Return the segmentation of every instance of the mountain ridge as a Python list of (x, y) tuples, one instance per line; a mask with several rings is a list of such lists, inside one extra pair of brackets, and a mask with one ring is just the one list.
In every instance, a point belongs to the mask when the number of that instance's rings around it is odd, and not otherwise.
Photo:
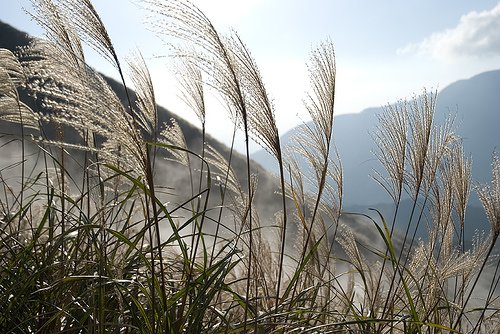
[[(500, 144), (500, 132), (495, 131), (496, 124), (500, 124), (500, 110), (494, 106), (500, 106), (500, 95), (496, 87), (500, 87), (500, 69), (481, 73), (466, 79), (459, 80), (445, 87), (438, 93), (435, 120), (440, 123), (444, 120), (445, 116), (450, 114), (455, 115), (457, 126), (457, 134), (461, 136), (466, 154), (471, 154), (473, 161), (472, 167), (474, 180), (484, 183), (489, 181), (491, 177), (491, 157)], [(335, 115), (333, 131), (333, 143), (338, 152), (345, 171), (346, 193), (346, 201), (348, 205), (371, 205), (387, 201), (389, 196), (380, 197), (380, 189), (368, 176), (373, 169), (380, 169), (373, 152), (376, 148), (373, 144), (372, 135), (376, 130), (377, 116), (383, 111), (383, 107), (369, 107), (358, 113)], [(276, 168), (264, 150), (259, 150), (250, 157), (272, 172), (276, 172)], [(298, 127), (288, 131), (280, 137), (285, 146), (290, 143), (290, 139)], [(355, 189), (364, 189), (361, 193)]]

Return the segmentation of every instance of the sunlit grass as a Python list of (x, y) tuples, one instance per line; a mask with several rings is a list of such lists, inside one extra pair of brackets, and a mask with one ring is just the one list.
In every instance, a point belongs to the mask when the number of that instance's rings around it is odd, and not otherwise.
[[(15, 145), (20, 157), (0, 169), (0, 265), (0, 331), (18, 333), (247, 333), (441, 333), (445, 332), (490, 333), (499, 330), (497, 240), (500, 233), (500, 161), (494, 157), (490, 186), (474, 185), (471, 179), (471, 164), (450, 121), (435, 125), (436, 93), (424, 91), (417, 97), (386, 107), (374, 136), (381, 168), (373, 177), (394, 201), (395, 216), (385, 218), (374, 208), (370, 216), (349, 214), (365, 224), (366, 231), (383, 246), (363, 242), (344, 221), (342, 157), (332, 155), (336, 65), (332, 41), (327, 41), (312, 50), (309, 66), (311, 89), (304, 102), (313, 122), (301, 128), (291, 147), (282, 147), (274, 116), (274, 108), (254, 59), (237, 33), (221, 34), (201, 11), (186, 1), (143, 1), (156, 16), (154, 29), (181, 42), (172, 46), (179, 61), (181, 96), (201, 122), (200, 150), (188, 146), (178, 123), (159, 124), (154, 88), (144, 59), (139, 54), (131, 57), (124, 69), (105, 28), (90, 2), (37, 0), (34, 15), (47, 33), (48, 40), (35, 40), (16, 54), (0, 49), (0, 118), (22, 126), (23, 132), (3, 139)], [(205, 142), (205, 92), (218, 95), (237, 127), (243, 131), (247, 145), (251, 137), (269, 151), (281, 169), (274, 186), (277, 203), (264, 203), (276, 211), (273, 217), (264, 216), (259, 196), (259, 175), (254, 174), (247, 146), (244, 168), (234, 168), (235, 152), (224, 155)], [(467, 203), (472, 189), (476, 189), (492, 227), (490, 232), (478, 233), (471, 248), (465, 247), (464, 232)], [(116, 67), (127, 96), (122, 101), (101, 76), (86, 65), (82, 42), (89, 44)], [(408, 218), (397, 211), (404, 195), (414, 203)], [(31, 107), (19, 100), (19, 90), (27, 91), (35, 102)], [(421, 240), (416, 238), (417, 229), (425, 223), (427, 235)], [(394, 228), (397, 219), (408, 221), (403, 231)], [(182, 187), (170, 188), (182, 178)], [(48, 135), (47, 128), (55, 128), (55, 135)]]

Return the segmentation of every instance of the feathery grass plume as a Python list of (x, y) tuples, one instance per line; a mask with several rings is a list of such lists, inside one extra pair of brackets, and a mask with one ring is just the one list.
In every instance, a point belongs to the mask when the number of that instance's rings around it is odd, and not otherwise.
[[(178, 64), (178, 71), (177, 76), (179, 80), (181, 88), (181, 98), (186, 104), (190, 108), (194, 111), (201, 123), (202, 130), (201, 147), (201, 165), (199, 175), (198, 192), (201, 193), (203, 184), (204, 168), (204, 163), (206, 147), (205, 141), (206, 137), (206, 112), (203, 77), (202, 72), (195, 62), (196, 57), (185, 56), (187, 57), (181, 57), (181, 60)], [(194, 184), (191, 169), (190, 171), (190, 176), (192, 192), (194, 195)], [(196, 211), (199, 211), (200, 201), (199, 197)]]
[(317, 48), (312, 51), (311, 58), (308, 68), (310, 79), (311, 91), (307, 96), (305, 103), (306, 108), (309, 113), (316, 128), (322, 136), (323, 140), (316, 143), (321, 145), (320, 151), (325, 159), (328, 155), (333, 126), (335, 91), (336, 68), (334, 47), (332, 41), (328, 40), (320, 44)]
[(0, 81), (0, 91), (1, 95), (10, 93), (12, 87), (19, 87), (25, 83), (26, 79), (23, 69), (19, 62), (17, 58), (11, 51), (6, 49), (0, 48), (0, 68), (9, 77), (4, 77), (2, 81)]
[[(193, 111), (194, 111), (201, 123), (203, 128), (205, 127), (206, 117), (206, 110), (204, 88), (203, 73), (196, 61), (200, 57), (195, 55), (180, 57), (180, 60), (177, 65), (177, 75), (179, 84), (181, 88), (181, 98), (188, 107)], [(190, 54), (188, 50), (182, 53)], [(194, 51), (190, 52), (194, 55)]]
[[(355, 274), (359, 275), (361, 279), (361, 291), (362, 295), (355, 301), (361, 303), (360, 308), (361, 312), (370, 310), (371, 305), (377, 304), (377, 300), (382, 299), (374, 294), (378, 292), (376, 288), (377, 280), (376, 267), (369, 263), (365, 256), (360, 252), (352, 229), (345, 225), (341, 225), (338, 241), (344, 250), (347, 256), (347, 261), (355, 270)], [(362, 315), (366, 316), (367, 314)]]
[(128, 63), (130, 72), (130, 78), (134, 86), (137, 100), (135, 106), (139, 109), (134, 114), (138, 125), (151, 136), (155, 139), (158, 129), (157, 107), (154, 89), (151, 77), (149, 70), (141, 53), (137, 52), (128, 59)]
[[(55, 21), (60, 20), (63, 12), (64, 20), (60, 23), (65, 27), (70, 27), (70, 31), (76, 32), (79, 36), (79, 38), (90, 46), (120, 71), (120, 64), (113, 45), (106, 29), (101, 19), (90, 0), (82, 0), (78, 1), (66, 0), (58, 0), (54, 1), (46, 0), (41, 0), (43, 2), (50, 2), (55, 3), (56, 11), (60, 13), (53, 17), (46, 11), (54, 10), (53, 6), (47, 7), (42, 7), (43, 12), (41, 14), (51, 20)], [(41, 2), (38, 0), (31, 0), (35, 2)]]
[(492, 176), (491, 185), (485, 185), (476, 187), (476, 191), (483, 206), (492, 230), (492, 240), (496, 240), (500, 234), (500, 158), (495, 154), (492, 159)]
[[(335, 54), (331, 40), (321, 44), (312, 51), (311, 59), (308, 65), (310, 79), (311, 91), (307, 96), (305, 102), (305, 106), (311, 116), (314, 125), (311, 127), (307, 126), (303, 127), (303, 133), (297, 139), (301, 153), (312, 168), (313, 175), (315, 175), (315, 180), (317, 192), (317, 206), (323, 194), (323, 190), (325, 186), (329, 165), (329, 155), (331, 144), (334, 110), (335, 88), (335, 77), (336, 73), (335, 60)], [(313, 210), (313, 218), (314, 218), (317, 208)]]
[(160, 2), (156, 0), (145, 0), (141, 2), (156, 16), (148, 21), (155, 31), (161, 36), (173, 37), (189, 45), (189, 49), (178, 47), (169, 42), (174, 50), (175, 56), (192, 58), (201, 71), (206, 73), (208, 84), (221, 94), (235, 121), (239, 122), (242, 117), (246, 118), (246, 107), (239, 77), (237, 64), (229, 45), (229, 37), (220, 34), (206, 15), (191, 2), (178, 0), (165, 2)]
[(462, 232), (460, 236), (462, 238), (461, 242), (463, 242), (464, 235), (463, 237), (464, 230), (466, 211), (471, 190), (472, 168), (472, 159), (470, 156), (466, 157), (464, 152), (463, 145), (459, 145), (455, 145), (452, 151), (450, 164), (452, 169), (451, 173), (452, 177), (452, 186), (454, 197), (454, 205), (455, 211), (458, 215)]
[(207, 156), (206, 158), (209, 165), (213, 168), (215, 177), (218, 178), (223, 185), (222, 189), (225, 193), (228, 190), (234, 193), (234, 195), (241, 197), (245, 195), (245, 193), (242, 187), (237, 174), (233, 167), (230, 165), (228, 160), (218, 151), (212, 146), (208, 145), (207, 148)]
[[(263, 86), (260, 81), (260, 77), (254, 63), (245, 47), (237, 36), (229, 37), (219, 34), (209, 19), (195, 6), (188, 1), (170, 1), (166, 3), (155, 1), (146, 0), (143, 2), (155, 12), (167, 19), (156, 21), (156, 27), (163, 34), (167, 34), (190, 44), (190, 47), (194, 48), (196, 56), (199, 56), (198, 62), (200, 67), (212, 81), (211, 85), (221, 96), (236, 122), (242, 125), (245, 137), (247, 165), (247, 187), (250, 204), (253, 197), (252, 193), (250, 159), (248, 146), (252, 123), (250, 113), (263, 105), (254, 106), (252, 111), (252, 103), (269, 102), (266, 95), (263, 101), (262, 96), (258, 96), (252, 100), (250, 97), (262, 93)], [(249, 246), (251, 251), (253, 246), (252, 231), (252, 209), (250, 205), (248, 217), (250, 235)], [(267, 134), (268, 128), (262, 136), (268, 141)], [(251, 262), (248, 266), (248, 276), (250, 276)], [(258, 110), (265, 113), (272, 109)], [(179, 52), (177, 47), (178, 55), (188, 56)], [(275, 152), (279, 144), (273, 146)], [(247, 291), (249, 288), (250, 280), (248, 280)], [(249, 296), (249, 291), (244, 295)], [(253, 83), (249, 87), (248, 82)], [(250, 262), (253, 256), (249, 256)], [(279, 136), (275, 136), (274, 140)]]
[(172, 118), (170, 121), (170, 124), (165, 124), (163, 129), (160, 133), (159, 142), (168, 145), (167, 151), (172, 155), (172, 160), (179, 163), (188, 169), (189, 173), (190, 186), (191, 190), (191, 195), (194, 196), (195, 192), (193, 172), (191, 162), (190, 154), (188, 150), (187, 144), (182, 130), (176, 120)]
[(6, 49), (0, 49), (0, 119), (18, 124), (22, 124), (26, 127), (38, 130), (39, 126), (39, 116), (29, 107), (19, 99), (19, 95), (17, 89), (24, 86), (27, 80), (22, 67), (15, 55), (10, 51)]
[(383, 166), (387, 173), (387, 178), (382, 173), (375, 171), (374, 179), (384, 188), (391, 197), (396, 205), (402, 194), (405, 178), (405, 174), (406, 152), (408, 140), (408, 101), (400, 101), (393, 105), (389, 104), (378, 117), (377, 131), (374, 135), (374, 139), (377, 146), (375, 153), (376, 156)]
[[(198, 82), (201, 75), (200, 71), (206, 72), (208, 78), (213, 81), (209, 84), (219, 92), (227, 103), (230, 110), (236, 111), (236, 117), (240, 119), (241, 123), (248, 122), (248, 128), (256, 141), (272, 154), (276, 159), (281, 160), (281, 151), (274, 113), (274, 106), (268, 94), (256, 63), (247, 47), (234, 31), (230, 36), (221, 35), (215, 28), (207, 17), (195, 6), (188, 1), (171, 1), (167, 3), (160, 3), (156, 1), (143, 1), (160, 14), (172, 19), (171, 21), (157, 21), (156, 28), (162, 33), (166, 33), (192, 44), (194, 51), (186, 51), (176, 48), (178, 56), (186, 58), (188, 78), (192, 76), (195, 81), (189, 82), (183, 79), (181, 84), (190, 95), (194, 93), (198, 96), (190, 97), (189, 105), (195, 105), (198, 110), (202, 101), (199, 95), (202, 91)], [(196, 114), (205, 114), (200, 109)]]
[[(426, 242), (423, 266), (423, 271), (419, 276), (415, 276), (417, 281), (414, 284), (422, 290), (420, 298), (416, 299), (417, 307), (422, 307), (423, 321), (433, 321), (427, 317), (438, 315), (437, 314), (435, 305), (441, 305), (443, 301), (448, 299), (447, 295), (450, 282), (447, 280), (456, 274), (447, 268), (451, 263), (457, 264), (456, 259), (459, 253), (454, 248), (453, 238), (455, 229), (452, 219), (453, 199), (451, 173), (450, 174), (451, 166), (445, 163), (440, 168), (440, 174), (432, 188), (432, 194), (431, 219), (427, 227), (428, 239)], [(450, 318), (443, 315), (442, 320), (443, 325)]]
[[(248, 193), (242, 186), (238, 176), (225, 157), (212, 147), (207, 145), (207, 161), (214, 171), (213, 175), (220, 180), (225, 201), (229, 201), (229, 205), (223, 207), (232, 211), (234, 222), (234, 227), (227, 229), (233, 234), (228, 237), (232, 239), (235, 238), (236, 242), (242, 240), (246, 250), (250, 255), (242, 259), (242, 265), (247, 268), (252, 263), (251, 271), (252, 289), (249, 291), (253, 294), (248, 296), (249, 300), (259, 305), (259, 309), (263, 308), (267, 310), (272, 303), (270, 298), (274, 298), (274, 293), (276, 282), (276, 268), (268, 238), (264, 236), (260, 222), (258, 213), (255, 207), (251, 205), (252, 198), (248, 199), (248, 194), (254, 195), (256, 190), (258, 178), (252, 174), (251, 185), (251, 191)], [(254, 243), (250, 246), (250, 226), (248, 217), (250, 213), (252, 209), (253, 224), (252, 239)], [(242, 293), (246, 293), (240, 285), (234, 286)], [(217, 239), (220, 234), (216, 234)]]
[[(314, 225), (310, 223), (311, 215), (315, 208), (317, 199), (315, 196), (320, 176), (317, 172), (319, 167), (321, 167), (321, 162), (314, 159), (315, 155), (305, 149), (305, 143), (297, 136), (296, 145), (300, 144), (300, 148), (296, 148), (293, 150), (287, 150), (286, 159), (290, 175), (290, 179), (286, 194), (289, 199), (294, 203), (295, 207), (298, 225), (297, 227), (303, 238), (297, 238), (297, 249), (303, 251), (306, 243), (308, 232), (312, 233), (311, 240), (323, 240), (318, 247), (327, 258), (331, 249), (335, 237), (342, 206), (343, 186), (343, 174), (341, 166), (338, 160), (329, 159), (329, 166), (323, 191), (323, 195), (320, 200), (316, 217), (317, 221)], [(304, 162), (309, 163), (307, 167), (300, 164), (299, 159), (305, 157), (310, 157)], [(316, 243), (312, 241), (309, 246)], [(321, 265), (327, 265), (327, 261)], [(314, 175), (312, 178), (310, 174)]]
[(442, 239), (450, 230), (453, 231), (452, 221), (453, 203), (453, 195), (452, 182), (451, 167), (449, 163), (449, 158), (442, 161), (439, 169), (439, 173), (432, 185), (429, 196), (431, 203), (430, 209), (432, 217), (431, 217), (428, 228), (429, 238), (431, 242), (442, 242), (444, 245), (444, 239)]
[[(491, 230), (487, 247), (478, 247), (480, 251), (483, 249), (484, 257), (478, 259), (478, 263), (482, 264), (473, 282), (465, 299), (462, 304), (461, 310), (455, 322), (454, 328), (460, 328), (462, 318), (466, 312), (466, 308), (473, 294), (481, 276), (488, 263), (495, 248), (500, 232), (500, 159), (495, 153), (492, 158), (492, 179), (490, 185), (480, 185), (476, 186), (476, 191), (485, 211), (486, 215), (491, 226)], [(473, 331), (480, 327), (487, 311), (491, 308), (497, 313), (499, 308), (492, 307), (491, 303), (496, 289), (499, 283), (500, 279), (499, 271), (500, 267), (500, 262), (498, 260), (493, 274), (484, 306), (481, 310), (480, 318), (474, 326)]]
[(429, 93), (424, 89), (421, 95), (413, 97), (409, 104), (409, 138), (410, 144), (407, 151), (410, 170), (408, 184), (413, 199), (417, 198), (421, 190), (422, 184), (425, 180), (425, 171), (428, 160), (428, 154), (430, 147), (432, 132), (432, 128), (436, 102), (436, 94), (433, 92)]
[(321, 204), (323, 208), (322, 212), (327, 213), (330, 221), (336, 223), (338, 222), (343, 205), (343, 189), (344, 179), (343, 170), (340, 157), (336, 149), (335, 148), (336, 159), (329, 158), (327, 173), (326, 177), (327, 179), (324, 190), (324, 194), (321, 201)]
[[(320, 206), (328, 176), (329, 164), (329, 153), (331, 144), (334, 110), (336, 66), (334, 49), (331, 40), (321, 44), (312, 51), (310, 62), (308, 66), (311, 90), (308, 94), (304, 103), (307, 110), (310, 114), (313, 122), (313, 126), (303, 126), (303, 129), (297, 137), (297, 143), (294, 149), (296, 149), (310, 167), (315, 179), (313, 190), (316, 195), (316, 198), (312, 207), (310, 219), (304, 219), (303, 222), (309, 221), (311, 226), (306, 228), (307, 232), (297, 268), (302, 267), (309, 249), (313, 229)], [(297, 285), (294, 285), (292, 293), (292, 300), (294, 299), (297, 289)]]
[(72, 25), (66, 12), (61, 9), (59, 3), (52, 0), (31, 0), (34, 12), (31, 16), (37, 23), (40, 26), (44, 29), (47, 39), (61, 48), (66, 50), (71, 57), (69, 60), (72, 61), (76, 68), (84, 66), (84, 54), (80, 38)]
[[(118, 71), (127, 96), (127, 107), (125, 111), (129, 112), (132, 117), (129, 120), (131, 127), (137, 127), (135, 116), (132, 110), (132, 102), (127, 89), (124, 76), (119, 59), (105, 27), (97, 12), (93, 6), (91, 0), (74, 1), (70, 0), (31, 0), (37, 13), (34, 15), (35, 19), (48, 33), (48, 34), (60, 48), (66, 51), (68, 58), (71, 57), (74, 63), (75, 71), (78, 68), (85, 69), (83, 49), (80, 42), (83, 41), (99, 53), (105, 59), (111, 63)], [(146, 159), (149, 152), (147, 151), (145, 155)], [(147, 166), (149, 170), (152, 167)]]
[(238, 65), (239, 79), (244, 92), (247, 106), (247, 113), (250, 132), (255, 135), (253, 137), (256, 142), (260, 143), (262, 147), (272, 154), (278, 161), (282, 161), (280, 143), (278, 130), (276, 124), (274, 106), (268, 94), (258, 67), (247, 46), (244, 44), (239, 35), (234, 32), (229, 44), (231, 52), (233, 52)]
[(160, 141), (172, 147), (169, 151), (174, 158), (174, 160), (186, 167), (190, 168), (190, 159), (189, 154), (187, 150), (187, 144), (183, 133), (181, 128), (176, 120), (172, 118), (169, 125), (166, 124), (160, 134)]
[[(103, 138), (104, 142), (99, 150), (100, 157), (114, 163), (116, 155), (122, 158), (124, 168), (136, 171), (143, 176), (147, 168), (146, 163), (146, 147), (138, 128), (134, 127), (131, 118), (115, 93), (100, 75), (88, 67), (83, 70), (73, 67), (72, 63), (67, 59), (72, 57), (67, 51), (47, 41), (35, 40), (30, 46), (21, 50), (21, 62), (29, 78), (27, 85), (29, 91), (42, 102), (42, 106), (50, 110), (50, 114), (45, 114), (42, 120), (71, 127), (79, 132), (81, 136), (87, 131)], [(85, 146), (81, 143), (65, 143), (61, 145), (84, 150), (96, 150), (96, 148)]]
[[(450, 156), (454, 146), (458, 139), (457, 135), (455, 134), (454, 117), (447, 117), (444, 122), (438, 126), (433, 126), (427, 154), (424, 172), (425, 174), (423, 180), (425, 194), (433, 187), (433, 185), (439, 177), (438, 175), (439, 170)], [(451, 179), (446, 181), (450, 184), (446, 186), (451, 186)]]
[(280, 255), (278, 266), (276, 289), (276, 299), (275, 304), (277, 309), (279, 304), (281, 289), (281, 283), (285, 253), (287, 229), (287, 213), (285, 197), (285, 181), (283, 160), (278, 130), (276, 124), (274, 110), (274, 106), (268, 94), (264, 84), (258, 67), (246, 46), (235, 32), (231, 42), (231, 51), (234, 52), (237, 62), (239, 71), (241, 86), (245, 95), (246, 111), (246, 115), (242, 114), (244, 127), (246, 123), (245, 116), (248, 120), (248, 128), (254, 139), (265, 149), (273, 155), (278, 162), (282, 192), (283, 219), (281, 220)]

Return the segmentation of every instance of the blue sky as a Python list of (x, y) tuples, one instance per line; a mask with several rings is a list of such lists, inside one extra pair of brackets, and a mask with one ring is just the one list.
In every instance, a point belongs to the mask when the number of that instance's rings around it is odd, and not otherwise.
[[(451, 82), (469, 77), (487, 70), (500, 69), (500, 1), (440, 0), (384, 0), (379, 1), (359, 0), (199, 0), (194, 2), (202, 8), (220, 30), (234, 28), (248, 45), (257, 61), (276, 107), (276, 117), (281, 133), (308, 119), (302, 104), (302, 97), (309, 86), (305, 64), (312, 46), (329, 37), (336, 47), (337, 68), (336, 114), (359, 112), (368, 107), (377, 107), (420, 92), (422, 88), (443, 88)], [(95, 4), (120, 55), (124, 58), (138, 47), (146, 58), (155, 82), (159, 103), (185, 118), (196, 123), (196, 117), (178, 100), (175, 82), (169, 68), (168, 51), (152, 33), (144, 28), (145, 13), (129, 0), (95, 0)], [(43, 34), (20, 8), (31, 9), (29, 0), (3, 1), (0, 19), (34, 35)], [(222, 108), (213, 101), (208, 112), (208, 132), (228, 143), (232, 131)], [(117, 76), (112, 68), (95, 55), (88, 58), (91, 64), (108, 75)]]

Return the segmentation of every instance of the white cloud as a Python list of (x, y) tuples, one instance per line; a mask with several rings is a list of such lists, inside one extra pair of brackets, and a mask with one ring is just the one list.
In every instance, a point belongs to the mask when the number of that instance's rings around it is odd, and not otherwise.
[(500, 2), (493, 9), (479, 12), (473, 11), (461, 17), (459, 23), (453, 28), (438, 32), (432, 34), (419, 43), (412, 43), (397, 51), (400, 54), (408, 54), (412, 53), (424, 55), (429, 55), (436, 59), (445, 60), (449, 60), (468, 57), (493, 56), (500, 56)]

